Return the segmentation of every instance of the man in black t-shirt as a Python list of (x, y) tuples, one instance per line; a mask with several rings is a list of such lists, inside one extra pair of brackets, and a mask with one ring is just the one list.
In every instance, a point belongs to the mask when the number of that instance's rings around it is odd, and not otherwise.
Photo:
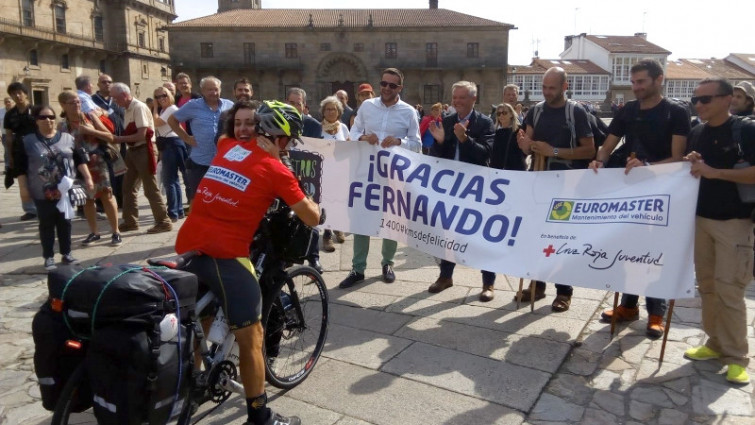
[[(662, 97), (662, 89), (664, 76), (661, 64), (654, 59), (643, 59), (632, 67), (630, 71), (633, 91), (637, 99), (629, 102), (620, 110), (609, 126), (609, 134), (590, 166), (594, 171), (607, 165), (611, 154), (618, 144), (621, 138), (625, 137), (625, 147), (621, 148), (623, 153), (620, 159), (628, 174), (633, 167), (646, 165), (673, 162), (682, 160), (690, 127), (690, 116), (687, 108)], [(666, 311), (666, 300), (646, 297), (646, 305), (649, 317), (646, 332), (650, 338), (659, 338), (664, 334), (663, 317)], [(610, 309), (603, 312), (601, 316), (602, 320), (610, 322), (615, 313), (617, 321), (633, 321), (639, 318), (638, 295), (623, 294), (620, 306), (616, 310)]]
[(3, 125), (6, 135), (7, 146), (10, 151), (10, 162), (9, 173), (6, 177), (6, 188), (11, 186), (13, 177), (18, 181), (22, 207), (24, 214), (20, 217), (21, 221), (37, 219), (37, 210), (28, 190), (26, 170), (14, 164), (21, 163), (19, 159), (23, 152), (23, 137), (36, 131), (36, 123), (31, 113), (31, 105), (28, 95), (28, 90), (22, 83), (16, 82), (9, 85), (7, 90), (8, 94), (15, 102), (15, 106), (6, 112)]
[[(741, 202), (737, 184), (755, 184), (755, 166), (734, 169), (735, 164), (745, 161), (755, 165), (755, 121), (731, 116), (729, 111), (733, 92), (732, 84), (721, 78), (709, 78), (701, 81), (695, 90), (692, 102), (704, 124), (696, 126), (690, 133), (687, 160), (692, 162), (691, 175), (701, 178), (696, 212), (694, 257), (696, 278), (702, 303), (702, 326), (708, 337), (706, 344), (686, 350), (684, 356), (692, 360), (718, 359), (728, 367), (726, 379), (734, 384), (750, 384), (746, 369), (749, 363), (747, 330), (748, 326), (745, 299), (745, 291), (752, 278), (753, 223), (750, 218), (754, 204)], [(738, 131), (732, 130), (736, 124)]]
[[(543, 77), (542, 90), (545, 101), (530, 109), (525, 118), (526, 132), (520, 129), (517, 142), (524, 153), (542, 156), (546, 158), (546, 169), (553, 170), (563, 169), (586, 168), (588, 162), (595, 154), (593, 135), (585, 110), (575, 102), (566, 99), (564, 95), (568, 87), (566, 71), (559, 67), (554, 67), (547, 70)], [(569, 309), (573, 290), (572, 286), (556, 284), (557, 295), (552, 304), (552, 311), (561, 312)], [(530, 284), (536, 284), (535, 299), (545, 298), (545, 282), (536, 281)], [(521, 295), (522, 301), (529, 302), (531, 290), (527, 290)]]

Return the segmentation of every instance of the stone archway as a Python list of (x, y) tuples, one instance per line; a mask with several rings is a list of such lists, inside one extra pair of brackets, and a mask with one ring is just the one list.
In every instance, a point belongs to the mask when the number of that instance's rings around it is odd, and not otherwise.
[(348, 93), (350, 106), (355, 106), (355, 89), (363, 82), (368, 81), (367, 69), (363, 62), (357, 57), (351, 54), (338, 52), (329, 54), (321, 60), (317, 68), (316, 75), (316, 82), (320, 92), (318, 97), (321, 99), (334, 93), (338, 90), (343, 89)]

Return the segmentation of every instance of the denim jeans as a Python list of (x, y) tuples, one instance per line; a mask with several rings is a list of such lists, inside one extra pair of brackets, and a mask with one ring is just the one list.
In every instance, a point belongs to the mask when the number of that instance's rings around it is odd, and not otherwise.
[[(646, 305), (648, 314), (660, 316), (664, 316), (666, 311), (666, 299), (661, 299), (649, 297), (646, 297)], [(625, 307), (632, 308), (637, 308), (639, 301), (639, 295), (623, 294), (621, 300), (621, 305)]]
[(189, 158), (186, 162), (186, 178), (184, 182), (187, 188), (187, 193), (189, 204), (193, 199), (196, 191), (200, 182), (209, 168), (209, 165), (202, 165), (196, 163)]
[(182, 190), (179, 179), (179, 170), (184, 174), (186, 167), (187, 152), (184, 142), (176, 137), (169, 137), (167, 138), (161, 138), (164, 143), (165, 149), (161, 152), (162, 170), (161, 180), (166, 193), (167, 203), (167, 213), (170, 218), (180, 218), (184, 216)]
[[(569, 285), (555, 284), (557, 295), (566, 295), (570, 297), (573, 295), (573, 287)], [(546, 283), (542, 281), (535, 281), (536, 288), (544, 291), (546, 287)]]
[[(440, 278), (452, 278), (454, 269), (456, 264), (452, 262), (444, 260), (441, 260), (440, 266)], [(496, 276), (495, 272), (493, 272), (482, 270), (482, 280), (483, 286), (490, 286), (494, 285)]]

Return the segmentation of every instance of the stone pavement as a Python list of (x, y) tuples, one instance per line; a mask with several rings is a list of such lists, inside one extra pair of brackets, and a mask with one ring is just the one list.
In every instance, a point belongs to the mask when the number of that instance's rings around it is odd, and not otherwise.
[[(330, 294), (331, 317), (326, 349), (311, 376), (301, 386), (284, 393), (269, 387), (271, 406), (281, 412), (298, 414), (306, 425), (489, 424), (753, 424), (753, 386), (733, 387), (724, 380), (723, 367), (714, 361), (692, 363), (682, 358), (683, 349), (701, 343), (699, 299), (679, 300), (676, 305), (664, 362), (659, 368), (660, 341), (650, 341), (644, 335), (645, 311), (639, 321), (619, 328), (618, 336), (609, 341), (609, 325), (597, 322), (601, 310), (607, 307), (614, 297), (600, 291), (577, 288), (571, 309), (561, 315), (549, 312), (555, 290), (549, 285), (547, 298), (538, 302), (534, 314), (526, 307), (517, 310), (512, 298), (519, 280), (498, 275), (495, 301), (481, 304), (477, 299), (481, 280), (479, 271), (457, 267), (453, 287), (437, 295), (425, 291), (439, 273), (432, 257), (401, 245), (396, 257), (397, 282), (387, 285), (380, 280), (379, 241), (373, 241), (366, 281), (347, 291), (336, 287), (350, 270), (351, 237), (333, 253), (321, 253)], [(46, 279), (35, 222), (18, 222), (21, 212), (16, 186), (0, 192), (0, 383), (0, 424), (48, 424), (52, 414), (42, 408), (33, 370), (32, 316), (46, 297)], [(141, 198), (141, 231), (125, 233), (121, 247), (111, 247), (105, 242), (85, 248), (79, 244), (89, 231), (83, 219), (74, 221), (74, 255), (86, 265), (98, 263), (143, 263), (146, 258), (171, 255), (176, 231), (154, 235), (144, 233), (152, 225), (146, 200)], [(246, 415), (243, 400), (234, 396), (200, 424), (243, 424)], [(755, 312), (755, 289), (750, 288), (747, 295), (750, 352), (755, 354), (755, 334), (751, 321)], [(77, 423), (94, 424), (93, 415), (85, 413), (76, 418)], [(106, 221), (98, 221), (103, 236), (110, 232)]]

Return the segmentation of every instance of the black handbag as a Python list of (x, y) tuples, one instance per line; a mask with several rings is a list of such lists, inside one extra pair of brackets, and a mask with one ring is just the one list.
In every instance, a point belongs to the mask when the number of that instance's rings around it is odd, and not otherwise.
[(87, 194), (85, 189), (79, 183), (74, 183), (72, 187), (68, 190), (68, 194), (70, 201), (71, 205), (74, 207), (84, 206), (87, 201)]

